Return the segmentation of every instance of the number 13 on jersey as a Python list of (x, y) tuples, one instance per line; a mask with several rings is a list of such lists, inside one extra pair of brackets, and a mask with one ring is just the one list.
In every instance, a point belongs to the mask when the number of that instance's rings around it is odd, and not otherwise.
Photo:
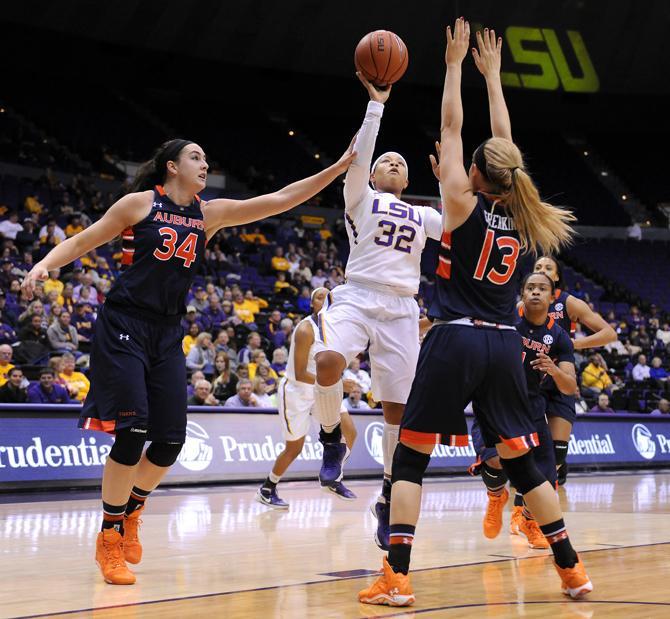
[[(506, 236), (502, 236), (495, 239), (495, 233), (493, 229), (488, 229), (475, 271), (474, 278), (481, 281), (485, 275), (493, 284), (500, 285), (506, 284), (510, 279), (515, 271), (520, 250), (520, 244), (517, 238)], [(494, 242), (494, 239), (498, 249), (502, 252), (509, 249), (509, 253), (502, 253), (501, 264), (506, 269), (500, 273), (492, 266), (487, 273), (487, 268)]]

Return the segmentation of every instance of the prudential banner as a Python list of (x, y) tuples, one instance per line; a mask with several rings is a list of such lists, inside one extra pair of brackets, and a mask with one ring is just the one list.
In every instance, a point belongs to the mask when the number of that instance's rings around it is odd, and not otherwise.
[[(0, 486), (42, 483), (53, 485), (98, 483), (114, 439), (106, 434), (78, 430), (74, 416), (61, 416), (48, 418), (10, 417), (5, 413), (0, 419)], [(285, 444), (276, 414), (208, 413), (190, 413), (186, 441), (178, 460), (168, 475), (168, 481), (190, 483), (265, 478)], [(568, 462), (601, 466), (624, 465), (661, 465), (670, 463), (670, 419), (618, 415), (609, 417), (583, 417), (578, 420), (569, 446)], [(382, 445), (383, 419), (376, 415), (352, 415), (359, 435), (345, 469), (345, 475), (380, 474), (382, 469)], [(477, 456), (471, 444), (466, 447), (436, 446), (430, 465), (431, 471), (464, 472)], [(316, 478), (323, 453), (315, 424), (306, 440), (301, 454), (291, 467), (287, 477)]]

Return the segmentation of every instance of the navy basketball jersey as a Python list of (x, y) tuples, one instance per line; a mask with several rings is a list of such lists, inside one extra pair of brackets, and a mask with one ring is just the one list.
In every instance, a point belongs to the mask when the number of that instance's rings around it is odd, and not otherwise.
[(555, 297), (549, 308), (549, 316), (553, 318), (559, 325), (559, 326), (573, 337), (576, 329), (576, 323), (571, 320), (568, 314), (567, 307), (567, 300), (570, 295), (566, 292), (556, 288), (554, 295)]
[(150, 317), (173, 317), (185, 314), (185, 299), (193, 279), (204, 257), (206, 236), (199, 197), (195, 196), (191, 205), (185, 207), (174, 204), (161, 186), (156, 186), (151, 210), (145, 219), (124, 231), (122, 239), (123, 245), (122, 272), (114, 284), (107, 297), (107, 302), (120, 309), (135, 310)]
[(528, 394), (531, 402), (541, 400), (541, 388), (549, 377), (532, 367), (531, 363), (537, 359), (540, 352), (546, 354), (557, 364), (561, 362), (570, 362), (574, 364), (574, 351), (572, 342), (565, 330), (561, 328), (555, 320), (549, 316), (544, 324), (539, 326), (529, 322), (522, 313), (516, 328), (522, 338), (522, 358), (528, 386)]
[(515, 321), (515, 310), (519, 279), (518, 261), (520, 250), (519, 236), (511, 216), (498, 201), (492, 202), (482, 194), (478, 192), (476, 206), (466, 221), (450, 233), (443, 233), (440, 246), (435, 297), (429, 311), (429, 316), (447, 321), (465, 317), (503, 324), (513, 325)]

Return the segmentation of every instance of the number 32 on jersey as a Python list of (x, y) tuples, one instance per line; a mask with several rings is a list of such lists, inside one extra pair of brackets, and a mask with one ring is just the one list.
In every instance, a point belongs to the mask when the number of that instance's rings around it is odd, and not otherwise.
[(162, 261), (166, 261), (175, 256), (183, 261), (185, 268), (190, 268), (193, 263), (196, 259), (196, 249), (198, 240), (198, 236), (194, 232), (189, 233), (185, 240), (177, 247), (178, 234), (173, 228), (165, 226), (158, 229), (163, 241), (163, 248), (154, 250), (153, 254), (155, 258)]

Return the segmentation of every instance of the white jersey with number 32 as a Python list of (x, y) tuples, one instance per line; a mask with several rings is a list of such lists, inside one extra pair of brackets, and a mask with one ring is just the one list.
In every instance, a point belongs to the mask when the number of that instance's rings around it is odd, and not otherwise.
[(421, 254), (428, 238), (440, 239), (442, 227), (441, 214), (431, 207), (415, 206), (403, 201), (392, 194), (374, 191), (369, 185), (370, 167), (376, 139), (384, 106), (380, 103), (370, 101), (363, 124), (357, 136), (354, 149), (358, 154), (348, 171), (345, 181), (345, 219), (350, 245), (350, 252), (346, 269), (346, 279), (350, 281), (405, 296), (417, 295), (419, 285)]

